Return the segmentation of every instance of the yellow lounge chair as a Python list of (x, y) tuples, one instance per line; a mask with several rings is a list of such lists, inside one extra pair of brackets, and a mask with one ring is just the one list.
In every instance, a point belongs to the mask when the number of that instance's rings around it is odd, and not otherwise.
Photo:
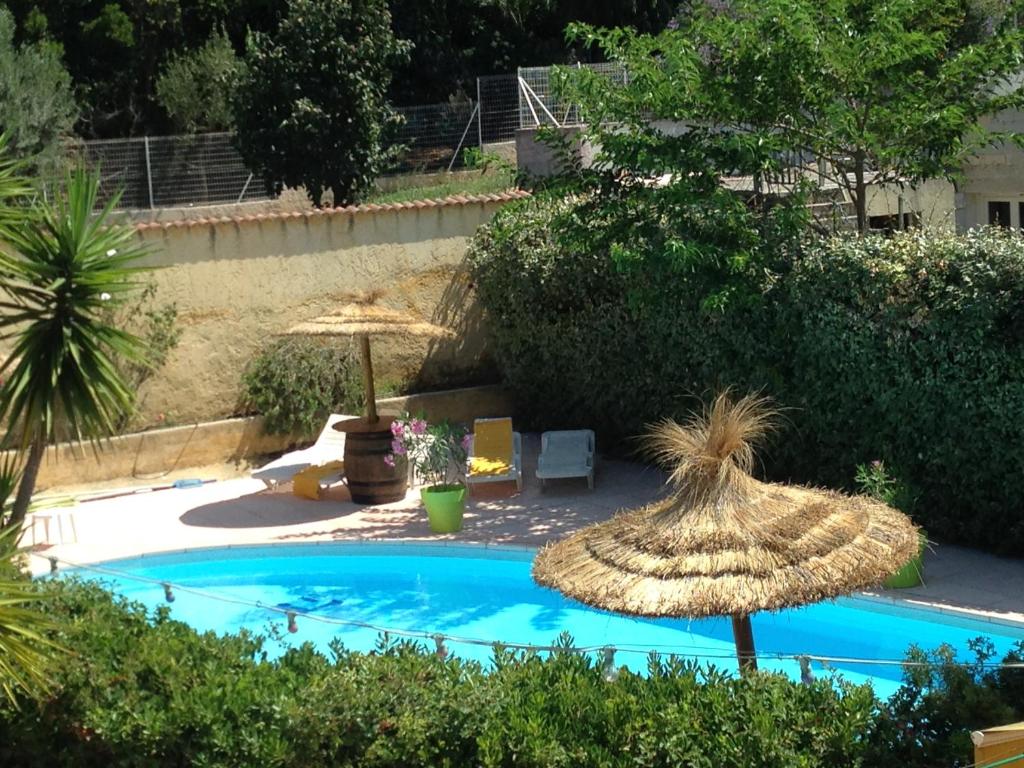
[(522, 446), (520, 433), (513, 431), (511, 417), (478, 419), (474, 423), (474, 430), (469, 449), (467, 480), (469, 484), (477, 484), (508, 481), (515, 481), (518, 490), (522, 490)]
[(320, 498), (322, 491), (341, 480), (344, 474), (344, 461), (337, 460), (320, 465), (313, 465), (296, 473), (292, 481), (292, 491), (295, 496), (316, 500)]

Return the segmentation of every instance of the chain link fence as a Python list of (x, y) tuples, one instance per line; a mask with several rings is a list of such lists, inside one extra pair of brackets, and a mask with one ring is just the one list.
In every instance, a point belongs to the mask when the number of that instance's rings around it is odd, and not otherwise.
[[(230, 133), (203, 134), (88, 141), (79, 141), (68, 146), (69, 157), (99, 171), (101, 178), (101, 205), (121, 190), (120, 209), (147, 209), (239, 203), (269, 199), (263, 180), (250, 171), (235, 148)], [(405, 120), (393, 140), (397, 158), (388, 175), (419, 174), (454, 170), (464, 166), (464, 149), (513, 142), (518, 129), (546, 124), (573, 125), (580, 121), (577, 107), (563, 103), (554, 92), (550, 67), (521, 68), (517, 73), (478, 77), (475, 100), (398, 108)], [(581, 65), (624, 83), (625, 71), (617, 64)]]
[(71, 158), (98, 170), (101, 178), (100, 204), (106, 204), (119, 189), (122, 193), (118, 207), (128, 209), (154, 208), (205, 205), (263, 200), (268, 198), (263, 183), (248, 170), (234, 146), (229, 132), (191, 135), (150, 137), (79, 142), (70, 147)]
[[(581, 121), (578, 107), (563, 100), (557, 92), (555, 85), (554, 67), (525, 67), (518, 70), (518, 117), (519, 127), (537, 127), (543, 125), (565, 126), (570, 125), (579, 125)], [(615, 83), (624, 85), (626, 81), (626, 71), (620, 63), (598, 63), (596, 64), (576, 64), (578, 69), (587, 69), (600, 75)]]
[(477, 100), (480, 106), (479, 114), (477, 143), (482, 146), (488, 144), (514, 141), (516, 132), (521, 126), (519, 116), (519, 87), (517, 75), (512, 74), (477, 77)]
[(467, 101), (398, 108), (404, 119), (395, 139), (399, 155), (392, 173), (426, 173), (463, 167), (462, 147), (478, 145), (478, 102)]

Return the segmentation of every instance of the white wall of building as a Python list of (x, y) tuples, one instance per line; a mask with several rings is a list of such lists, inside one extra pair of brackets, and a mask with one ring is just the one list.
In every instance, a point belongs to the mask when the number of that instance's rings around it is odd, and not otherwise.
[[(1007, 203), (1010, 214), (1009, 224), (1016, 229), (1024, 229), (1024, 151), (1011, 144), (1005, 144), (988, 148), (967, 162), (957, 198), (957, 227), (961, 230), (990, 223), (990, 203)], [(1024, 111), (1005, 111), (982, 122), (986, 128), (996, 131), (1011, 131), (1024, 133)], [(1000, 206), (1004, 211), (1007, 206)]]

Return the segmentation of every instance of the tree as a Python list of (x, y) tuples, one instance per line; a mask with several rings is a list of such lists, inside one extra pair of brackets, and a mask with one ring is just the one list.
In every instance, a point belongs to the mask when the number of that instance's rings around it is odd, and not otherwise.
[(70, 134), (78, 115), (69, 74), (64, 68), (57, 47), (45, 44), (24, 44), (17, 47), (14, 42), (14, 21), (10, 12), (0, 5), (0, 129), (9, 139), (9, 150), (28, 162), (25, 171), (52, 175), (62, 158), (61, 140)]
[(155, 83), (172, 54), (195, 50), (222, 28), (237, 50), (241, 52), (247, 30), (275, 30), (286, 1), (280, 0), (84, 0), (6, 0), (17, 21), (22, 42), (44, 42), (61, 47), (83, 109), (77, 130), (84, 136), (103, 138), (162, 132), (170, 128), (165, 111), (156, 98)]
[(846, 190), (856, 207), (858, 231), (866, 232), (868, 184), (912, 184), (931, 178), (955, 179), (966, 159), (988, 144), (1016, 137), (987, 131), (981, 124), (983, 116), (1024, 105), (1020, 77), (1024, 37), (1012, 11), (1023, 7), (1018, 0), (1001, 16), (965, 28), (970, 6), (962, 0), (733, 0), (713, 3), (697, 1), (670, 28), (655, 36), (577, 26), (572, 32), (588, 44), (597, 44), (609, 58), (621, 61), (630, 72), (630, 84), (615, 94), (592, 79), (583, 90), (633, 112), (644, 101), (652, 118), (702, 125), (776, 145), (780, 151), (799, 152), (822, 159), (825, 178)]
[(599, 26), (630, 26), (642, 32), (660, 31), (675, 12), (678, 4), (669, 0), (430, 0), (389, 0), (395, 33), (415, 44), (408, 63), (397, 69), (390, 93), (396, 104), (405, 105), (443, 102), (454, 96), (476, 97), (476, 77), (515, 72), (519, 66), (541, 66), (587, 60), (589, 52), (566, 43), (565, 26), (575, 20)]
[(111, 434), (122, 414), (131, 410), (134, 396), (115, 361), (138, 360), (147, 356), (139, 338), (109, 324), (109, 309), (135, 288), (133, 263), (146, 252), (136, 242), (134, 229), (110, 222), (117, 195), (95, 216), (99, 178), (80, 169), (66, 176), (64, 189), (50, 202), (41, 202), (4, 222), (0, 259), (1, 329), (15, 343), (0, 371), (0, 417), (6, 425), (8, 439), (28, 454), (8, 525), (20, 527), (28, 508), (47, 443), (65, 435), (77, 440), (95, 440)]
[(303, 186), (314, 203), (320, 207), (325, 189), (331, 189), (335, 206), (351, 203), (370, 187), (386, 166), (391, 153), (386, 149), (389, 131), (398, 125), (399, 118), (385, 99), (393, 68), (406, 58), (408, 45), (394, 36), (386, 0), (290, 0), (287, 15), (274, 36), (253, 32), (248, 41), (246, 55), (247, 75), (238, 89), (236, 111), (237, 146), (251, 170), (264, 178), (273, 194), (287, 187)]
[(229, 130), (232, 126), (231, 95), (243, 73), (243, 66), (225, 32), (217, 32), (197, 49), (171, 55), (155, 85), (157, 99), (172, 121), (175, 130), (190, 132)]
[[(17, 562), (21, 554), (16, 544), (21, 530), (10, 528), (0, 532), (0, 696), (13, 706), (18, 706), (18, 693), (23, 692), (33, 696), (38, 696), (52, 687), (49, 673), (53, 660), (54, 643), (45, 634), (55, 625), (38, 607), (47, 599), (28, 582), (28, 578), (20, 572)], [(6, 481), (10, 469), (9, 465), (0, 469)], [(0, 503), (7, 501), (2, 493), (3, 487), (0, 491)]]

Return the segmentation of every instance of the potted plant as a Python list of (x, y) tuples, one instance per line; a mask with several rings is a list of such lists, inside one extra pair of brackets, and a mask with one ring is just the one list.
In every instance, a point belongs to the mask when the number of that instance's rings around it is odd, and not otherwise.
[(424, 418), (414, 418), (404, 414), (393, 421), (390, 428), (392, 434), (391, 453), (384, 458), (387, 465), (393, 466), (400, 461), (408, 462), (415, 474), (426, 482), (420, 494), (428, 515), (431, 530), (437, 533), (451, 533), (461, 530), (466, 494), (464, 478), (470, 436), (465, 429), (444, 421), (430, 425)]
[[(858, 464), (855, 479), (862, 492), (905, 513), (910, 516), (915, 506), (916, 498), (910, 488), (896, 477), (890, 475), (883, 462), (878, 459), (868, 464)], [(919, 534), (920, 542), (919, 553), (883, 582), (884, 587), (891, 589), (914, 587), (922, 584), (923, 570), (923, 556), (927, 541), (927, 533), (922, 529)]]

